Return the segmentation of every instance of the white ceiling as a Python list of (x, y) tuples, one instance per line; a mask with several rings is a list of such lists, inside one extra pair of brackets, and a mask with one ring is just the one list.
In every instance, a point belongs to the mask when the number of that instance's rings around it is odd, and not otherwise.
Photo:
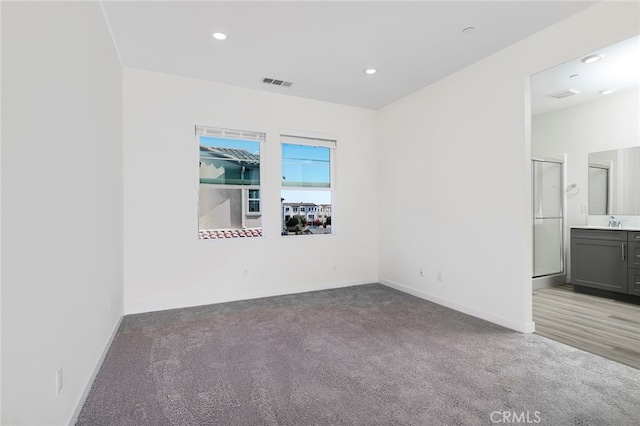
[[(348, 2), (304, 1), (288, 2), (202, 1), (198, 2), (176, 1), (104, 1), (104, 9), (124, 66), (175, 75), (373, 109), (378, 109), (401, 98), (595, 3), (591, 1), (360, 1)], [(266, 85), (261, 80), (266, 77), (294, 82), (290, 88)], [(230, 38), (223, 42), (214, 40), (210, 35), (216, 31), (226, 32)], [(363, 68), (376, 67), (380, 71), (372, 76), (364, 75)], [(463, 28), (475, 26), (473, 33), (463, 34)]]
[[(535, 115), (572, 106), (630, 90), (638, 90), (640, 83), (640, 36), (636, 36), (615, 44), (584, 55), (573, 60), (536, 74), (531, 77), (532, 105), (532, 114)], [(581, 93), (561, 99), (555, 99), (547, 96), (567, 89), (576, 90)], [(587, 65), (580, 60), (593, 54), (602, 55), (602, 60)], [(608, 95), (603, 95), (598, 92), (608, 89), (615, 89), (614, 94)]]

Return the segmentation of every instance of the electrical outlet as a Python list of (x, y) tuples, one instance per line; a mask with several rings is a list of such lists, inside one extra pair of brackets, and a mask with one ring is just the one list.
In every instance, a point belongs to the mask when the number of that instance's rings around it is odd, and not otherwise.
[(442, 272), (438, 270), (436, 274), (437, 281), (441, 282), (443, 281)]
[(56, 374), (56, 396), (57, 396), (61, 393), (63, 386), (63, 370), (61, 366), (57, 371)]
[(421, 268), (419, 270), (419, 275), (420, 277), (424, 277), (424, 270), (425, 269)]
[(111, 312), (112, 310), (113, 299), (111, 298), (109, 298), (108, 301), (108, 311)]
[(582, 203), (581, 208), (582, 213), (588, 213), (588, 208), (587, 204), (583, 204)]

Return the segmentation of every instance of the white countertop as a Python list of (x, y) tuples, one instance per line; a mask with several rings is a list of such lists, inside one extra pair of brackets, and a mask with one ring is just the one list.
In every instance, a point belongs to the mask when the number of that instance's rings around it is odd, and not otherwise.
[(616, 227), (601, 226), (595, 225), (579, 225), (575, 226), (571, 226), (570, 228), (573, 229), (598, 229), (602, 230), (623, 231), (640, 231), (640, 227), (624, 227), (620, 228)]

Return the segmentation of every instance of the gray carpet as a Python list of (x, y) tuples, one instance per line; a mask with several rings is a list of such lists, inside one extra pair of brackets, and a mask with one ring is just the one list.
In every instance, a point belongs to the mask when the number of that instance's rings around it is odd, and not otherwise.
[(77, 425), (476, 425), (526, 423), (544, 425), (638, 425), (640, 421), (640, 371), (536, 335), (520, 334), (377, 284), (347, 288), (127, 316), (117, 334), (78, 419)]

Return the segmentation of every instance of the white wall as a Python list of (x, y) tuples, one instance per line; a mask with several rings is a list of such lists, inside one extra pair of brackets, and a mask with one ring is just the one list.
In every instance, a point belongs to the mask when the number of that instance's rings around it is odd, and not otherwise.
[[(531, 207), (530, 120), (528, 85), (530, 75), (601, 47), (637, 34), (639, 23), (638, 3), (602, 2), (433, 84), (381, 110), (379, 117), (379, 196), (379, 267), (380, 281), (420, 296), (520, 331), (532, 331), (531, 306)], [(411, 205), (415, 214), (395, 217), (397, 205)], [(425, 268), (425, 277), (419, 277), (418, 268)], [(436, 280), (438, 270), (442, 272), (442, 281)]]
[[(377, 281), (377, 252), (376, 111), (368, 110), (124, 68), (124, 233), (125, 313), (134, 313), (373, 282)], [(194, 134), (195, 124), (266, 132), (267, 137), (262, 154), (263, 239), (197, 240), (198, 147)], [(337, 135), (337, 181), (334, 199), (334, 235), (286, 237), (280, 236), (280, 144), (278, 136), (282, 129)], [(361, 216), (362, 211), (373, 213)]]
[[(2, 272), (2, 425), (62, 425), (71, 420), (122, 312), (122, 70), (99, 5), (95, 2), (36, 3), (2, 2)], [(63, 370), (63, 390), (56, 397), (55, 374), (61, 366)], [(109, 298), (114, 304), (109, 312)]]
[(636, 90), (606, 96), (599, 100), (535, 116), (532, 121), (532, 152), (534, 156), (546, 157), (558, 154), (567, 154), (566, 172), (568, 184), (576, 183), (580, 190), (578, 194), (567, 196), (567, 226), (586, 225), (587, 213), (582, 212), (582, 204), (588, 204), (588, 153), (602, 151), (640, 146), (640, 93)]

